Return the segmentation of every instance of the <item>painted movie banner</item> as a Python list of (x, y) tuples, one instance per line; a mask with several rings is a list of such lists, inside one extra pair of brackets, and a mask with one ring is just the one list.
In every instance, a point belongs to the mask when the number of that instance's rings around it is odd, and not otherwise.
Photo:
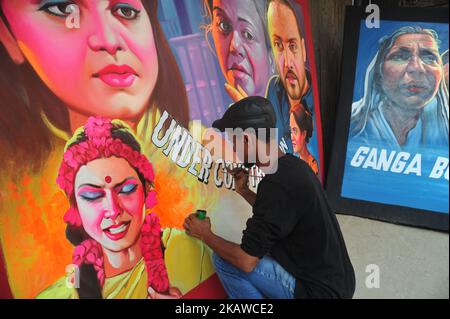
[(448, 13), (429, 9), (408, 9), (381, 11), (380, 28), (369, 28), (366, 22), (366, 14), (359, 8), (347, 8), (343, 69), (338, 122), (332, 158), (334, 165), (330, 172), (327, 189), (337, 211), (395, 222), (444, 230), (448, 230), (449, 188), (449, 119), (448, 96), (448, 49), (449, 45), (448, 22)]
[[(230, 104), (246, 96), (264, 96), (271, 100), (277, 117), (279, 147), (306, 161), (319, 178), (324, 178), (320, 110), (308, 0), (16, 0), (0, 0), (0, 203), (0, 297), (33, 298), (148, 298), (151, 290), (159, 297), (183, 297), (200, 287), (210, 297), (225, 297), (222, 290), (210, 284), (215, 275), (210, 249), (183, 231), (183, 219), (197, 210), (206, 210), (216, 234), (238, 244), (252, 210), (245, 200), (235, 192), (234, 181), (227, 169), (241, 164), (231, 158), (221, 158), (212, 153), (205, 138), (212, 122), (222, 116)], [(264, 173), (254, 167), (249, 186), (255, 191)]]

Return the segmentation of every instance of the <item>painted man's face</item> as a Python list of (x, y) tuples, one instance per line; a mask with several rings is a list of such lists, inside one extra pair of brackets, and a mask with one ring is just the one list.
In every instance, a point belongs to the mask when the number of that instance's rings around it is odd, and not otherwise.
[(212, 10), (213, 14), (212, 25), (212, 33), (220, 65), (223, 73), (228, 83), (234, 87), (241, 86), (249, 96), (264, 96), (270, 73), (269, 53), (267, 49), (265, 30), (262, 20), (253, 1), (249, 0), (214, 0)]
[(82, 222), (83, 227), (89, 236), (101, 244), (104, 249), (117, 252), (131, 247), (139, 237), (145, 214), (145, 198), (143, 186), (136, 172), (125, 159), (114, 157), (94, 160), (79, 169), (75, 181), (75, 197), (77, 206)]
[(399, 107), (409, 109), (418, 110), (424, 107), (435, 97), (442, 79), (443, 72), (442, 64), (437, 45), (435, 41), (430, 35), (424, 34), (406, 34), (398, 37), (391, 49), (387, 53), (382, 68), (382, 87), (389, 100)]
[[(158, 59), (150, 19), (140, 0), (126, 0), (122, 1), (108, 0), (75, 1), (23, 0), (8, 1), (0, 0), (3, 11), (9, 23), (17, 45), (25, 58), (31, 65), (44, 83), (72, 110), (85, 115), (100, 115), (127, 120), (134, 120), (142, 115), (153, 91), (158, 75)], [(65, 23), (75, 16), (78, 10), (80, 19), (78, 27), (69, 28)]]
[(299, 101), (307, 91), (307, 80), (305, 67), (306, 59), (306, 52), (304, 39), (302, 39), (294, 12), (286, 5), (278, 2), (277, 2), (271, 2), (268, 9), (269, 36), (271, 40), (275, 59), (281, 80), (291, 100)]

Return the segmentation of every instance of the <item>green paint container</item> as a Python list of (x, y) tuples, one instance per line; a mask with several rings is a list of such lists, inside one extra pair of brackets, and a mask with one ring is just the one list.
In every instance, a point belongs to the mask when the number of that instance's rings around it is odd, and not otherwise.
[(198, 210), (196, 211), (197, 217), (198, 219), (203, 220), (206, 218), (207, 211), (205, 210)]

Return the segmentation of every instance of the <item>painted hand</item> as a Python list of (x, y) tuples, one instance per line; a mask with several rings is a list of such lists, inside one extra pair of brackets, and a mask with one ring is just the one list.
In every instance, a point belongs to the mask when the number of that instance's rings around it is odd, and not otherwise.
[(178, 288), (174, 287), (169, 288), (168, 293), (169, 294), (164, 294), (156, 292), (153, 288), (149, 287), (148, 290), (148, 298), (146, 299), (179, 299), (182, 297), (182, 293), (181, 292)]
[(227, 83), (225, 83), (225, 89), (231, 98), (234, 102), (237, 102), (247, 97), (248, 97), (248, 95), (238, 84), (237, 88), (234, 87)]

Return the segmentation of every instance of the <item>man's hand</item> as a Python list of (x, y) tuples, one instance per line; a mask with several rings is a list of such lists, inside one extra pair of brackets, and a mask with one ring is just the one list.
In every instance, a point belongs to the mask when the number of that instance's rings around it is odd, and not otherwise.
[(248, 95), (238, 84), (237, 88), (235, 88), (229, 84), (227, 83), (225, 83), (225, 89), (231, 98), (234, 102), (237, 102), (247, 97), (248, 97)]
[(186, 218), (184, 223), (183, 226), (186, 231), (186, 234), (192, 237), (195, 237), (200, 239), (201, 241), (207, 234), (211, 233), (211, 225), (210, 218), (208, 218), (208, 217), (203, 220), (198, 219), (196, 214), (191, 214)]
[(234, 177), (235, 181), (235, 186), (236, 192), (242, 196), (251, 206), (255, 206), (254, 205), (256, 201), (256, 194), (252, 191), (250, 190), (248, 180), (249, 182), (249, 172), (243, 168), (241, 167), (237, 167), (232, 170), (231, 170), (227, 168), (228, 172)]
[(152, 287), (149, 287), (148, 290), (148, 299), (179, 299), (182, 297), (182, 293), (181, 292), (178, 288), (174, 287), (169, 288), (168, 294), (164, 294), (156, 292)]
[(234, 177), (235, 181), (235, 188), (238, 193), (242, 195), (246, 193), (249, 189), (248, 183), (249, 181), (249, 173), (244, 168), (238, 167), (228, 171)]

